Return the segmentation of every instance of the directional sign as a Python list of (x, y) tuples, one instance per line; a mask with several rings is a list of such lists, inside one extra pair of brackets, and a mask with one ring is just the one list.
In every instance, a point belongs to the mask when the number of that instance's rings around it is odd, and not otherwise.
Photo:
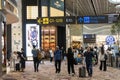
[(107, 45), (111, 45), (115, 42), (115, 38), (112, 36), (107, 36), (106, 39), (106, 43)]
[(65, 20), (64, 17), (45, 17), (41, 18), (37, 18), (37, 22), (42, 25), (55, 24), (65, 24)]
[(75, 16), (66, 16), (65, 21), (66, 19), (65, 23), (68, 24), (76, 24), (76, 20)]
[(37, 18), (37, 20), (38, 24), (42, 25), (55, 24), (55, 25), (58, 24), (56, 25), (61, 24), (59, 25), (68, 24), (76, 24), (77, 21), (77, 24), (92, 24), (105, 23), (114, 23), (112, 22), (116, 21), (116, 19), (111, 21), (108, 20), (111, 20), (111, 17), (105, 16), (87, 16), (81, 17), (83, 16), (78, 16), (77, 18), (74, 16), (69, 16), (63, 17), (65, 16), (61, 17), (45, 17)]
[(93, 24), (104, 23), (108, 23), (108, 16), (83, 16), (85, 17), (78, 16), (77, 19), (77, 23), (80, 24)]
[(79, 16), (81, 17), (77, 17), (77, 23), (82, 24), (84, 22), (83, 19), (84, 21), (83, 17)]

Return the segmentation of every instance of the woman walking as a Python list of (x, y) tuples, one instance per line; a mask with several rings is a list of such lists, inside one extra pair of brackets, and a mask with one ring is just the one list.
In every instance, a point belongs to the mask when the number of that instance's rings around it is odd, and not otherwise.
[(74, 55), (71, 47), (69, 48), (68, 49), (67, 58), (68, 68), (68, 72), (69, 76), (71, 73), (73, 77), (75, 73), (74, 68)]

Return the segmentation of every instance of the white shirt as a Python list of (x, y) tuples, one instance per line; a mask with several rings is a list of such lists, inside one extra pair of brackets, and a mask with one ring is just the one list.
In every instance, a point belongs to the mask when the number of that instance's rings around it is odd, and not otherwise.
[(100, 57), (100, 61), (105, 61), (105, 54), (101, 54)]
[(53, 56), (53, 51), (51, 50), (49, 50), (50, 56), (53, 57), (54, 55)]

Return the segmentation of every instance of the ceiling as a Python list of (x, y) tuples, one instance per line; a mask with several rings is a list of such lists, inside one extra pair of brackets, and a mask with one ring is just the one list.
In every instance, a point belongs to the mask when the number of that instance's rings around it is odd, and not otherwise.
[(110, 2), (107, 1), (109, 0), (65, 0), (66, 2), (65, 3), (67, 11), (71, 12), (71, 14), (75, 13), (76, 15), (81, 16), (96, 15), (97, 17), (97, 15), (112, 14), (116, 13), (115, 5), (110, 3)]

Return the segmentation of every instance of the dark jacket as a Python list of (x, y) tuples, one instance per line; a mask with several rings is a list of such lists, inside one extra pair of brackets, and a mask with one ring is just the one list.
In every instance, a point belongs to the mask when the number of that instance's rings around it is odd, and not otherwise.
[(62, 58), (62, 54), (61, 50), (56, 50), (54, 53), (54, 59), (57, 60), (61, 60)]
[(67, 53), (67, 57), (68, 61), (73, 61), (74, 59), (73, 54), (74, 56), (73, 52), (69, 52), (71, 53)]
[(94, 56), (92, 51), (87, 52), (89, 51), (87, 51), (84, 53), (86, 64), (92, 64), (92, 59)]

